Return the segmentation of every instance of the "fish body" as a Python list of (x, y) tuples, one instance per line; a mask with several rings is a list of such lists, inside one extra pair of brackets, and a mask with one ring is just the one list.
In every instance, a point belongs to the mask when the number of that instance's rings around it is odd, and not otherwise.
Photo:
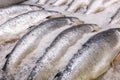
[(78, 9), (86, 7), (90, 4), (91, 0), (75, 0), (70, 6), (67, 10), (67, 11), (72, 12), (76, 12)]
[(0, 11), (0, 18), (1, 22), (0, 20), (0, 25), (4, 23), (8, 20), (15, 17), (24, 13), (26, 13), (30, 11), (39, 10), (43, 9), (36, 6), (22, 5), (15, 5), (13, 6), (8, 7), (4, 8), (1, 8)]
[(114, 58), (118, 55), (120, 48), (120, 28), (112, 28), (114, 29), (110, 29), (99, 33), (90, 38), (86, 43), (82, 45), (82, 48), (77, 51), (69, 62), (68, 64), (63, 71), (61, 71), (55, 76), (54, 80), (93, 80), (95, 79), (102, 74), (107, 71), (110, 67), (110, 65)]
[(27, 80), (45, 80), (49, 79), (49, 77), (51, 73), (52, 70), (54, 70), (54, 68), (58, 63), (60, 59), (65, 53), (69, 47), (76, 43), (77, 40), (81, 38), (82, 38), (82, 37), (85, 33), (89, 33), (99, 28), (95, 26), (97, 25), (91, 24), (82, 24), (80, 25), (74, 26), (65, 30), (59, 34), (51, 44), (46, 50), (42, 57), (40, 57), (36, 63), (36, 65), (33, 69), (33, 70), (29, 76)]
[(49, 17), (51, 18), (53, 17), (57, 17), (64, 16), (64, 15), (58, 12), (52, 11), (38, 10), (37, 11), (33, 11), (23, 14), (11, 19), (0, 26), (0, 44), (4, 44), (5, 42), (10, 41), (16, 39), (17, 39), (21, 36), (19, 35), (23, 33), (32, 26), (36, 25), (42, 22)]
[(0, 7), (5, 7), (10, 6), (14, 4), (16, 4), (27, 0), (0, 0)]
[(6, 58), (7, 59), (5, 64), (3, 68), (3, 70), (12, 74), (12, 71), (14, 74), (14, 71), (17, 67), (28, 54), (36, 49), (40, 41), (44, 35), (45, 35), (51, 32), (52, 31), (53, 31), (60, 28), (61, 27), (65, 26), (66, 25), (78, 24), (82, 22), (78, 19), (73, 17), (59, 17), (61, 18), (56, 18), (48, 20), (42, 23), (27, 33), (19, 40), (13, 49), (8, 55)]

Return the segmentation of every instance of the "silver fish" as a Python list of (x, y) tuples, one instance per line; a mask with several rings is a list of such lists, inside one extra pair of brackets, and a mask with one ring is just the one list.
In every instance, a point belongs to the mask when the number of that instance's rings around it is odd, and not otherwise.
[(76, 0), (69, 6), (70, 7), (66, 10), (70, 12), (75, 12), (79, 9), (84, 7), (88, 8), (86, 7), (90, 4), (91, 0)]
[(22, 61), (30, 52), (34, 51), (35, 47), (36, 49), (38, 45), (43, 36), (51, 32), (52, 31), (53, 31), (60, 28), (61, 27), (65, 26), (66, 25), (83, 23), (78, 19), (73, 17), (59, 17), (61, 18), (56, 18), (48, 20), (42, 23), (27, 33), (18, 41), (16, 45), (11, 52), (11, 53), (8, 54), (6, 62), (3, 68), (3, 70), (8, 72), (12, 74), (15, 70), (17, 67)]
[(112, 28), (114, 29), (110, 29), (99, 33), (90, 38), (86, 43), (82, 45), (82, 48), (78, 50), (79, 51), (75, 54), (74, 55), (64, 70), (60, 72), (56, 75), (54, 80), (93, 80), (95, 79), (102, 74), (107, 71), (110, 67), (110, 65), (113, 60), (118, 54), (120, 50), (120, 28)]
[(77, 40), (81, 38), (82, 38), (83, 34), (88, 33), (89, 33), (96, 30), (97, 29), (98, 29), (97, 25), (91, 24), (84, 24), (80, 25), (74, 26), (70, 28), (65, 30), (59, 34), (51, 44), (46, 50), (42, 57), (41, 57), (37, 60), (36, 65), (33, 69), (27, 80), (45, 80), (49, 79), (50, 74), (53, 69), (54, 71), (54, 67), (59, 63), (57, 63), (60, 59), (65, 53), (69, 47), (76, 43)]
[(0, 7), (4, 7), (8, 6), (19, 3), (27, 0), (0, 0)]
[(42, 21), (48, 18), (64, 16), (64, 15), (58, 12), (52, 11), (40, 10), (36, 10), (38, 11), (32, 11), (21, 15), (11, 19), (0, 26), (0, 44), (2, 44), (6, 42), (6, 41), (10, 41), (16, 39), (17, 39), (21, 36), (19, 35), (25, 32), (25, 30), (26, 30), (30, 27), (36, 25), (41, 22), (44, 22)]
[(0, 18), (1, 22), (0, 20), (0, 25), (7, 21), (8, 20), (17, 16), (21, 14), (26, 13), (30, 11), (38, 10), (42, 10), (42, 8), (36, 6), (22, 5), (13, 5), (15, 6), (11, 6), (6, 8), (1, 8), (0, 11)]

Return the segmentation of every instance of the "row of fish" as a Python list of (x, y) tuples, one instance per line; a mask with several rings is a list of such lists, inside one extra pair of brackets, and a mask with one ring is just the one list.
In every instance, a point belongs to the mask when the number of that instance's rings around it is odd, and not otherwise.
[[(30, 3), (29, 2), (32, 0), (28, 0), (28, 4), (29, 5), (25, 5), (24, 3), (20, 5), (16, 5), (10, 6), (6, 8), (1, 8), (0, 11), (0, 19), (2, 19), (0, 23), (0, 25), (4, 23), (11, 18), (15, 17), (15, 16), (31, 11), (44, 9), (41, 6), (40, 8), (41, 4), (45, 4), (44, 5), (48, 2), (49, 3), (51, 3), (51, 5), (58, 6), (62, 5), (64, 3), (65, 5), (65, 2), (67, 6), (68, 5), (67, 11), (72, 12), (76, 12), (79, 8), (84, 11), (84, 13), (88, 14), (100, 12), (111, 6), (115, 4), (119, 4), (120, 3), (119, 0), (109, 0), (111, 1), (107, 0), (109, 1), (105, 0), (107, 1), (101, 0), (57, 0), (54, 2), (50, 0), (37, 0), (36, 2), (36, 0)], [(111, 17), (111, 21), (110, 22), (114, 24), (116, 23), (120, 23), (119, 16), (120, 18), (119, 11), (120, 11), (119, 8), (117, 12), (116, 10), (116, 13)], [(37, 6), (32, 6), (35, 5)]]
[[(8, 79), (5, 77), (9, 76), (8, 80), (40, 80), (88, 80), (95, 79), (105, 72), (110, 68), (110, 65), (114, 59), (118, 54), (120, 49), (119, 42), (120, 44), (120, 28), (115, 28), (107, 30), (100, 32), (93, 36), (86, 42), (82, 45), (82, 47), (78, 49), (76, 53), (73, 53), (73, 56), (69, 59), (65, 59), (66, 62), (65, 62), (63, 66), (63, 58), (66, 54), (69, 57), (66, 53), (69, 48), (74, 45), (75, 45), (78, 40), (82, 39), (85, 34), (92, 33), (100, 30), (100, 28), (95, 24), (83, 24), (83, 22), (76, 18), (72, 17), (58, 17), (60, 18), (55, 18), (47, 20), (41, 23), (29, 31), (24, 35), (22, 36), (13, 49), (6, 57), (6, 62), (2, 69), (5, 73), (6, 75), (2, 78), (4, 79)], [(67, 25), (71, 26), (67, 28), (60, 32), (50, 44), (46, 47), (44, 53), (39, 53), (38, 51), (39, 57), (32, 63), (35, 64), (32, 68), (28, 69), (27, 69), (29, 73), (25, 73), (27, 74), (22, 76), (18, 74), (17, 69), (24, 61), (26, 57), (32, 53), (38, 46), (43, 37), (49, 33), (53, 32), (56, 30), (66, 26)], [(27, 71), (22, 70), (24, 71), (22, 74)], [(20, 78), (16, 79), (16, 76), (18, 77)]]
[(8, 41), (15, 40), (19, 38), (21, 34), (24, 34), (26, 30), (28, 30), (36, 25), (50, 18), (60, 17), (64, 16), (64, 15), (58, 12), (54, 11), (42, 10), (42, 8), (39, 8), (35, 6), (21, 5), (17, 5), (19, 6), (12, 6), (8, 8), (2, 9), (1, 8), (1, 12), (0, 13), (1, 13), (0, 18), (1, 18), (0, 33), (0, 44), (2, 44)]
[[(102, 11), (111, 6), (112, 5), (119, 3), (120, 3), (120, 1), (118, 0), (57, 0), (54, 2), (51, 0), (36, 0), (38, 1), (35, 0), (34, 3), (30, 3), (34, 5), (37, 4), (41, 5), (42, 3), (42, 5), (47, 3), (48, 2), (54, 6), (68, 5), (66, 6), (68, 6), (67, 11), (72, 12), (76, 12), (76, 11), (81, 9), (85, 9), (84, 13), (88, 14), (101, 12)], [(23, 2), (28, 1), (26, 0), (10, 0), (12, 1), (4, 0), (0, 0), (0, 7), (8, 6), (19, 3), (19, 2)], [(27, 2), (31, 1), (32, 0), (28, 0), (29, 1)]]
[[(119, 0), (55, 0), (57, 1), (50, 3), (54, 6), (68, 5), (66, 6), (68, 6), (67, 11), (71, 12), (75, 12), (79, 10), (85, 9), (84, 12), (85, 13), (87, 14), (96, 13), (100, 12), (104, 10), (112, 5), (116, 4), (120, 2)], [(40, 4), (43, 4), (48, 3), (46, 2), (51, 0), (43, 0), (44, 2)], [(41, 0), (40, 0), (41, 2), (43, 1)]]
[[(26, 1), (24, 0), (19, 0), (16, 2), (12, 2), (8, 3), (8, 0), (3, 0), (6, 1), (2, 3), (6, 4), (2, 6), (0, 2), (0, 6), (5, 8), (0, 8), (0, 20), (1, 18), (0, 27), (0, 45), (13, 41), (17, 41), (16, 45), (14, 47), (10, 53), (5, 57), (6, 61), (2, 69), (4, 73), (3, 77), (0, 79), (7, 80), (88, 80), (95, 79), (107, 71), (110, 67), (110, 65), (115, 57), (118, 55), (120, 47), (119, 45), (120, 39), (119, 40), (120, 34), (120, 29), (118, 28), (111, 29), (103, 31), (100, 31), (99, 33), (95, 33), (101, 29), (95, 24), (87, 24), (77, 18), (73, 17), (65, 17), (65, 15), (59, 12), (55, 11), (46, 10), (39, 6), (33, 3), (32, 5), (32, 3), (28, 5), (23, 4), (17, 5), (11, 5), (21, 2)], [(51, 3), (51, 5), (58, 6), (65, 4), (69, 6), (67, 9), (70, 12), (74, 12), (78, 10), (78, 9), (85, 8), (87, 14), (99, 12), (103, 10), (109, 6), (117, 2), (119, 2), (119, 0), (108, 0), (110, 1), (98, 0), (55, 0), (57, 1)], [(83, 43), (83, 45), (79, 42), (80, 47), (74, 52), (70, 54), (69, 54), (68, 50), (73, 46), (87, 34), (91, 34), (93, 33), (97, 34), (89, 38), (87, 42)], [(120, 23), (120, 9), (118, 9), (116, 13), (111, 17), (111, 19), (110, 23)], [(45, 4), (52, 0), (38, 0), (34, 2), (41, 4)], [(51, 41), (47, 43), (43, 40), (48, 35), (48, 39), (45, 40), (47, 41)], [(52, 34), (53, 39), (50, 40), (49, 38), (51, 38), (49, 34)], [(42, 43), (47, 45), (44, 48), (42, 45)], [(8, 6), (10, 7), (5, 7), (3, 6)], [(96, 6), (95, 4), (97, 4), (97, 8)], [(27, 60), (31, 62), (27, 62), (27, 61)]]

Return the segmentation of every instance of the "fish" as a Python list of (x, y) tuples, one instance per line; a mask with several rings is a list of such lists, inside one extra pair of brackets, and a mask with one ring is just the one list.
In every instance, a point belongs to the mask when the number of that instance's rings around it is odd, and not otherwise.
[(7, 7), (18, 3), (26, 1), (27, 0), (0, 0), (0, 8), (5, 7)]
[(67, 29), (60, 33), (50, 45), (47, 49), (46, 47), (45, 53), (43, 53), (43, 56), (39, 58), (36, 62), (36, 64), (32, 71), (31, 72), (27, 80), (45, 80), (49, 79), (50, 74), (52, 70), (54, 70), (55, 65), (57, 65), (59, 60), (60, 60), (60, 59), (65, 53), (69, 47), (75, 44), (78, 39), (82, 38), (82, 37), (85, 33), (89, 33), (99, 29), (97, 25), (95, 24), (79, 24), (81, 25), (74, 26)]
[(13, 74), (15, 70), (20, 64), (25, 57), (36, 49), (39, 44), (40, 40), (47, 34), (66, 25), (79, 24), (83, 23), (83, 21), (81, 21), (77, 18), (73, 17), (58, 17), (60, 18), (56, 18), (50, 19), (40, 24), (36, 27), (31, 30), (22, 37), (17, 43), (13, 49), (6, 57), (6, 61), (4, 65), (2, 70), (11, 74)]
[(69, 0), (56, 0), (56, 2), (52, 5), (56, 6), (60, 6), (67, 3)]
[(68, 7), (67, 11), (72, 12), (76, 12), (78, 9), (86, 7), (86, 9), (89, 4), (90, 4), (91, 0), (74, 0), (74, 2)]
[(42, 10), (42, 7), (33, 6), (27, 5), (16, 5), (12, 6), (4, 8), (0, 8), (0, 21), (1, 19), (0, 24), (1, 25), (7, 21), (8, 20), (15, 17), (24, 13), (26, 13), (30, 11), (38, 10)]
[(109, 23), (111, 24), (120, 23), (120, 9), (119, 7), (115, 14), (111, 17), (111, 19)]
[(72, 58), (64, 69), (63, 71), (59, 71), (56, 75), (53, 80), (93, 80), (95, 79), (104, 73), (110, 68), (111, 64), (114, 59), (118, 54), (120, 50), (120, 28), (112, 28), (107, 30), (106, 30), (98, 33), (91, 37), (87, 42), (82, 45), (82, 48), (78, 49), (78, 51), (74, 54)]
[(47, 19), (52, 18), (65, 16), (63, 14), (55, 11), (40, 10), (36, 10), (38, 11), (31, 11), (27, 13), (25, 13), (16, 17), (11, 19), (0, 26), (0, 44), (4, 44), (6, 42), (19, 39), (21, 34), (24, 34), (25, 31), (30, 29), (30, 27), (38, 24), (42, 22)]

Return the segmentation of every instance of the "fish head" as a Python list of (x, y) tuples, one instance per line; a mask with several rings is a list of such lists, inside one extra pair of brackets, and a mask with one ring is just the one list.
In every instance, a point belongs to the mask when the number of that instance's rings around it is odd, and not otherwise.
[(68, 22), (71, 26), (72, 25), (84, 24), (84, 21), (77, 19), (79, 18), (74, 17), (70, 17), (68, 18)]
[(49, 16), (46, 18), (48, 19), (61, 17), (64, 17), (65, 15), (59, 12), (55, 11), (48, 11)]
[(89, 24), (90, 27), (92, 32), (96, 32), (100, 30), (101, 30), (101, 26), (100, 28), (97, 24)]

